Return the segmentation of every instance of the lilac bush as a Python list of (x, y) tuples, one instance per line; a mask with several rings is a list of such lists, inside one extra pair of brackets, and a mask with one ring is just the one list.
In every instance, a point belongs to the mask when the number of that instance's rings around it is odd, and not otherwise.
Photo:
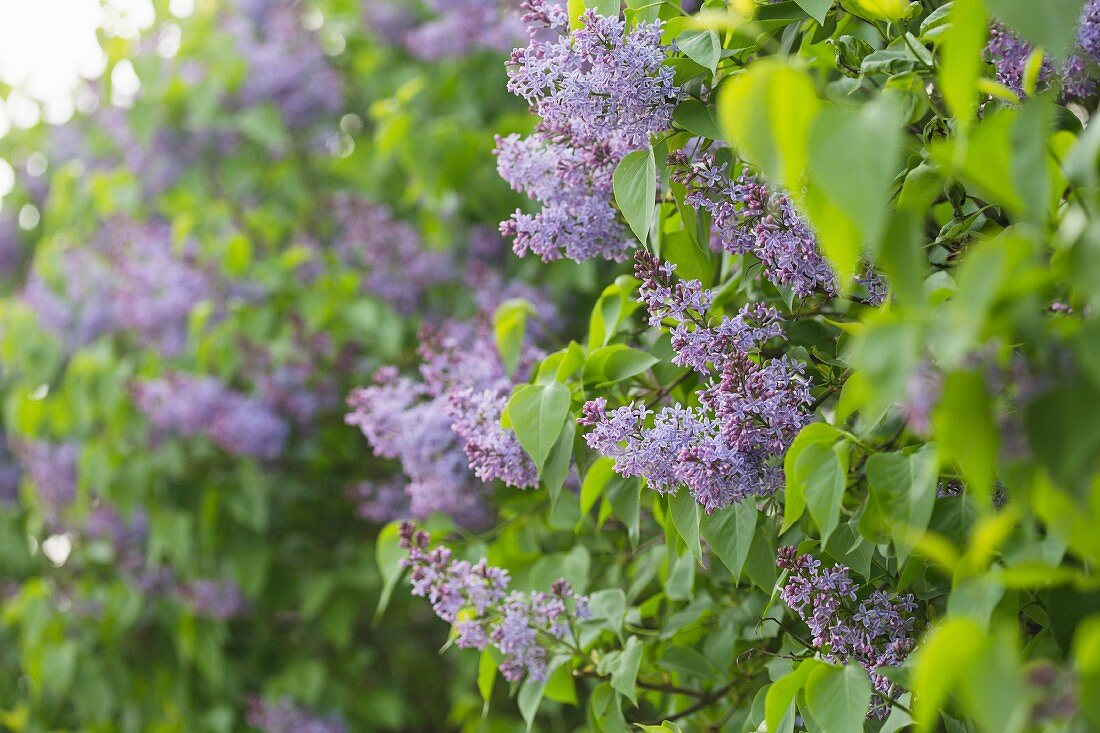
[(275, 701), (271, 701), (259, 698), (253, 698), (248, 701), (247, 723), (265, 733), (347, 733), (346, 723), (337, 715), (319, 716), (297, 705), (290, 698), (281, 698)]

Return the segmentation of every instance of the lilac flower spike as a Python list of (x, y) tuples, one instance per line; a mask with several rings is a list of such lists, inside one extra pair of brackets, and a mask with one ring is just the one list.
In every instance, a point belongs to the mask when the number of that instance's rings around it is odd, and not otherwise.
[(555, 581), (549, 593), (509, 591), (510, 579), (507, 570), (490, 566), (484, 558), (475, 563), (452, 559), (452, 551), (442, 546), (429, 550), (430, 536), (406, 521), (400, 528), (400, 545), (410, 554), (404, 564), (411, 569), (412, 594), (427, 598), (439, 618), (454, 625), (458, 633), (456, 643), (459, 647), (483, 650), (492, 645), (505, 655), (499, 669), (505, 678), (514, 682), (527, 676), (537, 681), (543, 681), (548, 677), (551, 652), (549, 639), (564, 640), (574, 634), (576, 622), (589, 616), (587, 597), (575, 593), (569, 583), (563, 580)]
[(777, 565), (790, 574), (780, 596), (809, 627), (814, 647), (820, 650), (824, 659), (840, 664), (857, 663), (867, 671), (873, 686), (880, 696), (872, 705), (869, 717), (884, 718), (889, 711), (885, 701), (896, 699), (903, 691), (887, 677), (878, 672), (883, 667), (901, 665), (916, 646), (914, 637), (916, 601), (912, 594), (896, 596), (877, 589), (861, 600), (860, 585), (851, 579), (849, 568), (838, 564), (830, 568), (822, 568), (820, 561), (807, 554), (799, 555), (795, 546), (779, 548)]
[(590, 10), (582, 16), (580, 28), (571, 33), (565, 8), (546, 0), (531, 0), (524, 5), (531, 39), (527, 47), (514, 50), (509, 65), (509, 91), (525, 99), (542, 119), (534, 134), (525, 138), (515, 135), (497, 139), (498, 171), (514, 187), (542, 204), (542, 211), (533, 215), (518, 211), (500, 227), (503, 234), (515, 238), (514, 249), (521, 257), (531, 251), (546, 261), (567, 257), (579, 261), (595, 257), (624, 261), (634, 242), (613, 205), (612, 179), (615, 168), (627, 153), (644, 147), (650, 135), (668, 128), (679, 90), (673, 83), (673, 70), (663, 65), (671, 49), (661, 44), (661, 23), (639, 23), (627, 31), (619, 17), (603, 17)]
[(781, 318), (776, 310), (760, 303), (746, 306), (735, 315), (715, 319), (711, 314), (714, 295), (695, 280), (673, 282), (673, 267), (640, 250), (636, 256), (636, 274), (641, 281), (639, 298), (647, 307), (652, 325), (671, 323), (674, 363), (694, 369), (708, 380), (698, 392), (699, 406), (687, 407), (677, 404), (654, 413), (637, 403), (610, 410), (602, 397), (585, 404), (580, 423), (593, 429), (584, 437), (590, 447), (615, 459), (615, 469), (620, 475), (644, 477), (650, 487), (662, 493), (674, 493), (684, 484), (708, 513), (751, 496), (768, 496), (782, 485), (781, 458), (801, 428), (811, 421), (809, 385), (802, 376), (802, 365), (786, 357), (761, 362), (756, 353), (767, 340), (781, 335)]

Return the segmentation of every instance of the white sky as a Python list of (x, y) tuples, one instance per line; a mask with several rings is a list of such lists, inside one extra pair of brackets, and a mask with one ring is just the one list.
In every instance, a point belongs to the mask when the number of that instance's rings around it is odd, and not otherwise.
[[(134, 38), (154, 21), (154, 10), (149, 0), (0, 0), (0, 79), (16, 88), (0, 107), (0, 136), (5, 134), (10, 125), (32, 126), (42, 113), (48, 121), (59, 123), (68, 119), (73, 111), (73, 92), (82, 79), (96, 78), (104, 71), (106, 58), (97, 41), (96, 30), (102, 27), (109, 36)], [(194, 5), (190, 0), (173, 0), (173, 12), (181, 5)]]

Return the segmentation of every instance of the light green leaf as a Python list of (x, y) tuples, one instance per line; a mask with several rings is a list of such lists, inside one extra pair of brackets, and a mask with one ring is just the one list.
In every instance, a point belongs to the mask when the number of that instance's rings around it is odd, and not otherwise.
[(516, 389), (508, 403), (506, 411), (512, 426), (521, 445), (530, 456), (541, 473), (546, 460), (563, 429), (569, 414), (570, 392), (566, 386), (556, 382), (538, 385), (523, 385)]
[(700, 137), (715, 140), (724, 140), (719, 124), (716, 108), (693, 98), (689, 98), (679, 103), (673, 113), (673, 121), (682, 128)]
[(405, 556), (405, 552), (399, 546), (399, 530), (400, 522), (395, 521), (388, 524), (380, 531), (376, 541), (376, 548), (375, 559), (383, 580), (383, 586), (374, 617), (376, 623), (387, 607), (395, 586), (402, 575), (404, 569), (401, 563)]
[(702, 557), (700, 538), (700, 507), (691, 492), (686, 488), (681, 487), (677, 493), (669, 496), (670, 511), (674, 525), (679, 536), (683, 539), (692, 555), (701, 563)]
[(737, 504), (723, 508), (711, 514), (704, 514), (701, 518), (701, 531), (703, 537), (735, 579), (739, 579), (752, 543), (758, 512), (754, 502), (750, 500), (745, 500)]
[(941, 41), (943, 48), (940, 62), (938, 78), (947, 104), (958, 119), (961, 127), (965, 127), (974, 119), (978, 96), (978, 81), (983, 67), (982, 54), (988, 35), (988, 18), (982, 0), (954, 0), (948, 15), (948, 24)]
[(749, 162), (762, 170), (771, 185), (798, 189), (808, 162), (808, 142), (811, 125), (822, 107), (811, 78), (806, 72), (773, 58), (757, 61), (724, 84), (718, 99), (719, 120), (726, 137)]
[(620, 162), (613, 175), (613, 185), (616, 204), (634, 233), (642, 244), (646, 243), (656, 215), (657, 171), (652, 147), (647, 146), (645, 150), (635, 151), (627, 154)]
[(721, 56), (722, 46), (720, 38), (714, 30), (704, 29), (689, 29), (682, 32), (676, 39), (676, 46), (688, 57), (714, 74)]
[(526, 332), (526, 321), (528, 316), (534, 313), (533, 307), (527, 300), (520, 298), (513, 298), (505, 301), (499, 305), (494, 314), (494, 335), (497, 347), (508, 375), (513, 373), (518, 363), (521, 354)]
[(806, 508), (805, 490), (802, 482), (792, 482), (790, 478), (796, 474), (796, 463), (803, 452), (813, 445), (827, 444), (831, 445), (842, 437), (842, 432), (828, 423), (818, 422), (806, 426), (795, 439), (786, 454), (784, 461), (784, 472), (787, 478), (785, 497), (784, 520), (780, 533), (786, 532), (802, 515)]
[(845, 440), (832, 445), (818, 443), (807, 447), (796, 460), (794, 476), (788, 478), (788, 484), (795, 483), (801, 487), (809, 511), (819, 529), (822, 542), (826, 543), (838, 523), (847, 477), (849, 445)]
[(851, 665), (840, 668), (821, 664), (810, 673), (805, 684), (805, 699), (808, 712), (824, 733), (862, 730), (870, 704), (872, 693), (867, 672), (859, 667)]
[(629, 699), (636, 704), (636, 681), (645, 648), (639, 638), (631, 635), (626, 641), (616, 667), (611, 672), (611, 684), (612, 688)]

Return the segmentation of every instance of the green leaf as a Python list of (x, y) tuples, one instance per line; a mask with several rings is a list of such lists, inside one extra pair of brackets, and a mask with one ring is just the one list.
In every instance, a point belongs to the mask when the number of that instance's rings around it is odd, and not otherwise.
[(538, 385), (524, 385), (516, 389), (508, 403), (506, 412), (520, 444), (531, 457), (541, 474), (545, 462), (564, 427), (565, 422), (569, 415), (570, 391), (566, 386), (556, 382)]
[(686, 231), (677, 231), (666, 235), (662, 242), (661, 257), (666, 261), (676, 265), (677, 275), (686, 279), (698, 279), (706, 286), (712, 282), (714, 276), (715, 266), (710, 254)]
[(638, 637), (632, 636), (627, 639), (616, 666), (611, 673), (611, 684), (612, 688), (629, 699), (636, 704), (636, 682), (644, 650), (644, 646)]
[(884, 96), (857, 109), (837, 108), (824, 111), (816, 117), (811, 128), (809, 163), (810, 182), (806, 198), (806, 209), (817, 233), (821, 249), (837, 273), (842, 290), (847, 288), (858, 269), (861, 252), (865, 250), (872, 256), (877, 254), (888, 219), (891, 182), (898, 173), (903, 119), (898, 106), (890, 96)]
[(808, 162), (808, 143), (811, 126), (822, 106), (811, 78), (806, 72), (772, 57), (756, 62), (724, 84), (718, 99), (719, 120), (726, 137), (749, 162), (762, 170), (771, 185), (798, 190)]
[(679, 103), (673, 112), (673, 121), (679, 126), (697, 136), (713, 140), (724, 140), (718, 121), (717, 110), (713, 106), (690, 97)]
[(841, 0), (842, 6), (865, 18), (877, 19), (892, 22), (896, 22), (909, 16), (911, 11), (909, 0)]
[(977, 371), (956, 371), (947, 375), (939, 402), (932, 415), (937, 442), (945, 458), (956, 462), (973, 489), (983, 493), (991, 491), (996, 472), (999, 438), (992, 411), (992, 406), (983, 374)]
[(840, 668), (822, 664), (811, 671), (805, 683), (805, 699), (809, 714), (824, 732), (861, 731), (870, 706), (872, 693), (867, 672), (859, 667), (851, 665)]
[(397, 582), (403, 574), (404, 569), (401, 563), (405, 556), (405, 552), (399, 546), (399, 532), (400, 522), (396, 521), (388, 524), (380, 531), (376, 541), (376, 548), (375, 559), (383, 581), (383, 586), (374, 617), (376, 623), (385, 611)]
[(635, 151), (627, 154), (620, 162), (613, 175), (613, 186), (616, 203), (630, 227), (642, 244), (646, 243), (656, 215), (657, 171), (652, 147), (647, 146), (645, 150)]
[(677, 493), (669, 496), (670, 511), (674, 526), (679, 536), (683, 539), (689, 550), (698, 562), (702, 563), (702, 556), (700, 540), (700, 507), (691, 492), (686, 488), (681, 487)]
[(589, 357), (585, 366), (585, 380), (589, 382), (599, 382), (598, 386), (605, 386), (628, 379), (643, 373), (658, 362), (658, 358), (647, 352), (631, 348), (621, 344), (613, 344), (594, 351)]
[(570, 21), (570, 29), (575, 30), (582, 27), (581, 17), (587, 9), (594, 9), (596, 13), (605, 17), (619, 17), (620, 4), (618, 0), (568, 0), (568, 10)]
[(483, 700), (483, 717), (488, 712), (497, 672), (497, 663), (488, 649), (481, 652), (479, 663), (477, 681), (478, 688)]
[(746, 500), (701, 517), (701, 528), (702, 536), (735, 579), (739, 579), (751, 546), (756, 525), (758, 510), (753, 501)]
[(943, 49), (940, 61), (938, 78), (947, 104), (958, 119), (961, 127), (966, 127), (975, 117), (978, 95), (978, 81), (983, 67), (982, 54), (988, 35), (988, 19), (982, 0), (955, 0), (951, 4), (949, 14), (949, 24), (943, 34), (942, 43)]
[(520, 298), (513, 298), (505, 301), (499, 305), (494, 314), (494, 335), (497, 347), (507, 372), (510, 376), (514, 372), (521, 356), (526, 330), (526, 323), (528, 315), (534, 314), (534, 308), (527, 300)]
[(575, 680), (573, 676), (571, 665), (567, 662), (560, 665), (549, 676), (544, 694), (546, 698), (563, 704), (576, 705), (578, 701), (575, 686)]
[(530, 676), (522, 683), (517, 696), (517, 705), (526, 724), (526, 730), (531, 731), (537, 713), (545, 694), (547, 681), (537, 681)]
[(1095, 726), (1100, 726), (1100, 615), (1094, 615), (1081, 622), (1075, 633), (1073, 644), (1073, 657), (1078, 676), (1078, 683), (1080, 690), (1078, 701), (1082, 715)]
[(721, 57), (722, 43), (716, 31), (707, 29), (689, 29), (682, 32), (676, 39), (676, 46), (687, 56), (701, 66), (709, 70), (712, 74), (716, 73), (718, 63)]
[(804, 660), (791, 672), (778, 679), (769, 687), (765, 700), (765, 720), (768, 731), (779, 731), (782, 720), (789, 714), (793, 714), (793, 706), (795, 698), (804, 685), (809, 675), (815, 668), (825, 664), (815, 659), (811, 658)]
[(1082, 0), (1045, 0), (1039, 4), (1031, 0), (986, 0), (991, 13), (1034, 45), (1039, 46), (1059, 59), (1065, 57), (1073, 45), (1082, 7)]
[(847, 479), (849, 444), (844, 440), (833, 445), (819, 444), (810, 445), (801, 453), (795, 464), (795, 475), (788, 478), (788, 485), (793, 483), (801, 487), (809, 511), (819, 529), (822, 542), (826, 543), (838, 523)]
[(786, 454), (784, 462), (784, 472), (787, 478), (785, 497), (784, 520), (780, 533), (786, 532), (802, 515), (806, 508), (806, 503), (803, 484), (799, 482), (792, 482), (790, 478), (796, 474), (796, 464), (801, 454), (811, 446), (823, 444), (831, 445), (842, 437), (842, 433), (834, 426), (822, 422), (809, 424), (796, 437)]
[(893, 538), (899, 562), (905, 562), (918, 536), (924, 533), (931, 518), (934, 505), (938, 470), (935, 447), (926, 445), (914, 453), (883, 453), (872, 455), (866, 462), (866, 472), (869, 489), (867, 508), (860, 523), (861, 531), (865, 523), (882, 522), (878, 533), (867, 538), (878, 544)]
[(576, 426), (572, 420), (566, 420), (562, 430), (547, 459), (541, 478), (551, 497), (551, 502), (555, 504), (567, 476), (572, 463), (572, 459)]
[(586, 515), (603, 494), (606, 486), (614, 474), (613, 468), (615, 460), (605, 457), (601, 457), (590, 466), (583, 479), (580, 495), (580, 511), (582, 515)]
[(632, 545), (636, 545), (640, 537), (640, 504), (641, 480), (637, 477), (626, 478), (616, 474), (610, 478), (606, 486), (606, 494), (607, 500), (613, 512), (627, 527), (628, 535)]
[(794, 0), (798, 5), (820, 25), (824, 25), (826, 16), (834, 3), (834, 0)]

